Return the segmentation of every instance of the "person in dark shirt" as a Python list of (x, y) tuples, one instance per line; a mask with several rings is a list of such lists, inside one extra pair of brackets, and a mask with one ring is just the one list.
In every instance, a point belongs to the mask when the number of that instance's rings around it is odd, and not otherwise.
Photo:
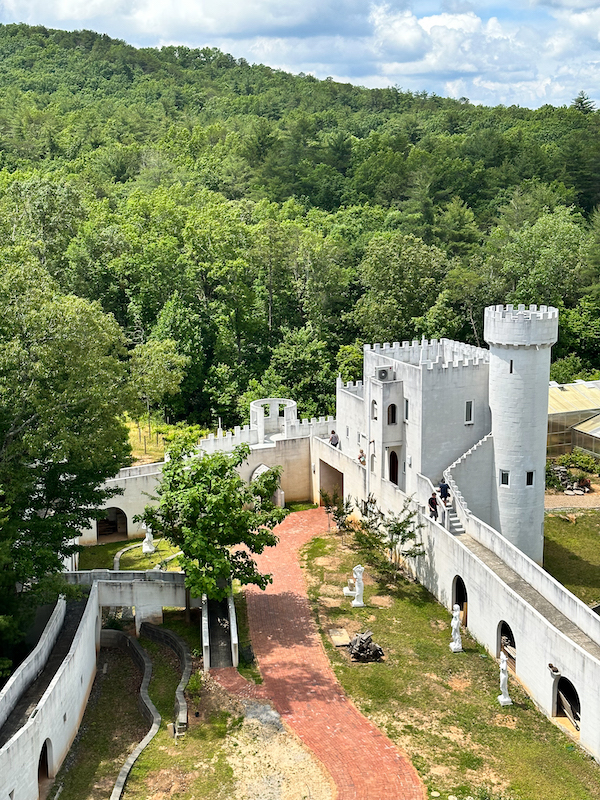
[(438, 504), (437, 497), (434, 491), (428, 501), (429, 508), (430, 518), (437, 520), (438, 514)]
[(449, 485), (446, 483), (443, 477), (439, 485), (440, 495), (441, 499), (446, 507), (447, 501), (450, 495), (449, 489)]
[(339, 438), (335, 431), (333, 429), (329, 438), (329, 442), (333, 447), (337, 448), (339, 444)]

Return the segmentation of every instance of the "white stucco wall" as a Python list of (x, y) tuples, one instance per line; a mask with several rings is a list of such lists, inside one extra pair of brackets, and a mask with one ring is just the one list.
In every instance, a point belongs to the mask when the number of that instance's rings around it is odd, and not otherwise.
[(0, 751), (0, 797), (15, 800), (38, 800), (38, 765), (44, 741), (48, 741), (48, 768), (51, 777), (55, 775), (66, 755), (79, 727), (96, 672), (96, 657), (100, 632), (98, 598), (97, 589), (93, 588), (78, 630), (68, 654), (47, 690), (26, 724)]

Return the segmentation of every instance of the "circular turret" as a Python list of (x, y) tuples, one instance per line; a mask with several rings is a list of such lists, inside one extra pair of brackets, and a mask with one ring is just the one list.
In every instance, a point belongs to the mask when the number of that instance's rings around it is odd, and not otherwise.
[(485, 310), (484, 337), (490, 346), (489, 401), (492, 417), (492, 433), (494, 445), (494, 471), (491, 490), (492, 524), (508, 539), (538, 563), (542, 562), (548, 391), (551, 345), (556, 342), (558, 331), (558, 312), (556, 308), (543, 306), (512, 306), (492, 306)]

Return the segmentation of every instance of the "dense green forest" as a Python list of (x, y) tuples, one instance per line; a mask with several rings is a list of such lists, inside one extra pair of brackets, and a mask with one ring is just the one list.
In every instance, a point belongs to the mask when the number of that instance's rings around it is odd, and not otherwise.
[(249, 64), (217, 50), (176, 47), (139, 50), (101, 34), (0, 25), (0, 672), (9, 670), (14, 644), (22, 637), (24, 598), (54, 591), (43, 576), (59, 572), (72, 540), (108, 494), (101, 485), (127, 461), (129, 451), (122, 413), (151, 410), (188, 423), (231, 426), (245, 421), (249, 399), (271, 395), (296, 398), (303, 416), (333, 411), (335, 376), (360, 377), (362, 343), (445, 336), (481, 344), (483, 307), (491, 303), (553, 303), (562, 311), (552, 376), (562, 382), (597, 373), (600, 363), (600, 115), (582, 93), (569, 108), (491, 108), (402, 89), (367, 89)]
[(0, 213), (2, 262), (44, 269), (61, 292), (97, 302), (117, 320), (128, 349), (145, 342), (171, 340), (186, 359), (181, 391), (162, 402), (171, 417), (211, 425), (221, 416), (226, 426), (244, 421), (248, 398), (274, 394), (296, 397), (304, 414), (332, 411), (335, 374), (358, 376), (361, 342), (443, 336), (481, 343), (482, 308), (496, 302), (553, 303), (561, 308), (561, 334), (552, 374), (561, 381), (592, 373), (600, 367), (600, 216), (600, 115), (582, 96), (568, 108), (480, 107), (467, 102), (395, 89), (367, 89), (249, 64), (217, 50), (179, 47), (139, 50), (100, 34), (0, 25)]

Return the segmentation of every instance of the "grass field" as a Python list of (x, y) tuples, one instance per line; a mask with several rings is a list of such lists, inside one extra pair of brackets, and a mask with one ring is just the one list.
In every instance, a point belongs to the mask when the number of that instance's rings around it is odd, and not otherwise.
[(557, 512), (547, 513), (545, 519), (544, 568), (586, 604), (600, 604), (600, 511), (580, 511), (571, 513)]
[[(325, 647), (340, 682), (358, 707), (408, 753), (430, 791), (439, 792), (441, 797), (514, 798), (520, 800), (591, 800), (600, 798), (600, 766), (547, 719), (536, 708), (514, 679), (509, 679), (509, 690), (515, 705), (503, 708), (498, 704), (499, 672), (496, 661), (466, 633), (463, 638), (464, 653), (454, 654), (450, 651), (450, 615), (422, 586), (407, 581), (395, 586), (378, 583), (366, 569), (365, 609), (353, 609), (339, 593), (356, 561), (356, 553), (343, 547), (334, 533), (312, 541), (304, 551), (309, 580), (309, 594)], [(327, 632), (331, 627), (345, 627), (350, 635), (370, 628), (386, 655), (383, 663), (359, 664), (351, 662), (346, 650), (334, 648)]]

